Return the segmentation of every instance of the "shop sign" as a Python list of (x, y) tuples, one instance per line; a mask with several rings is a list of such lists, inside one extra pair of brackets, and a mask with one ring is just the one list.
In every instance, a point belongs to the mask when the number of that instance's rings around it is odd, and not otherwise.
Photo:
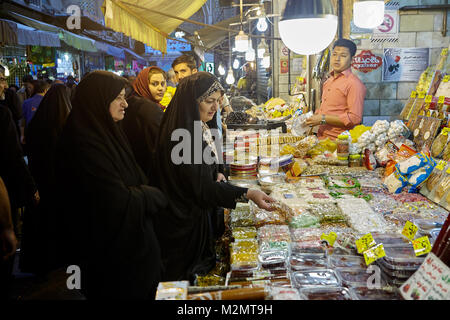
[(356, 70), (364, 73), (368, 73), (373, 71), (381, 67), (382, 63), (382, 58), (373, 54), (370, 50), (364, 50), (358, 55), (357, 55), (353, 58), (352, 67)]
[(393, 48), (391, 49), (384, 49), (383, 66), (383, 81), (390, 82), (398, 82), (403, 81), (414, 82), (418, 81), (423, 71), (425, 71), (429, 64), (430, 54), (430, 48)]

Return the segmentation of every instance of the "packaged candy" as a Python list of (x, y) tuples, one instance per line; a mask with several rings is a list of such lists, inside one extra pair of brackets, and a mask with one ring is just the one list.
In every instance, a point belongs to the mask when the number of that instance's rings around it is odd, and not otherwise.
[(306, 300), (358, 300), (358, 297), (352, 288), (338, 287), (317, 287), (313, 288), (303, 288), (299, 290), (299, 292), (301, 299)]
[(447, 168), (444, 173), (441, 174), (440, 177), (439, 181), (437, 182), (435, 186), (432, 190), (429, 196), (429, 199), (436, 203), (440, 203), (443, 200), (444, 196), (450, 188), (450, 168)]
[(429, 158), (423, 153), (421, 152), (409, 158), (398, 163), (397, 163), (396, 167), (401, 175), (408, 175), (422, 167), (428, 162), (429, 162)]
[(426, 165), (409, 176), (408, 181), (408, 182), (411, 186), (410, 191), (408, 192), (415, 193), (416, 193), (419, 188), (420, 190), (420, 186), (428, 179), (436, 164), (434, 160), (430, 158), (430, 160)]
[(443, 128), (441, 132), (436, 138), (433, 142), (432, 146), (431, 147), (431, 156), (437, 158), (441, 156), (446, 146), (450, 139), (450, 134), (449, 136), (450, 128)]

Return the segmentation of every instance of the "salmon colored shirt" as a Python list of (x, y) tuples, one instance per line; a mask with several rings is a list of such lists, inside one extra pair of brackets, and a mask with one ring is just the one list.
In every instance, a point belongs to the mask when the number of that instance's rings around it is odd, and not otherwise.
[(324, 139), (328, 137), (334, 141), (340, 133), (350, 130), (362, 122), (364, 102), (366, 91), (366, 87), (357, 76), (352, 73), (351, 67), (341, 73), (335, 78), (332, 71), (330, 78), (325, 81), (322, 92), (322, 99), (320, 108), (316, 110), (316, 114), (334, 115), (339, 117), (341, 121), (345, 124), (345, 127), (337, 127), (329, 125), (320, 125), (317, 133), (318, 139)]

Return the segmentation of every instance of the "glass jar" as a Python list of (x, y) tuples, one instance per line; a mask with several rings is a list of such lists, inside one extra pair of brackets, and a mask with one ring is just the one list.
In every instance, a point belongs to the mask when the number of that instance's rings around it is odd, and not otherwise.
[(349, 137), (346, 135), (339, 135), (336, 142), (337, 144), (337, 156), (340, 157), (347, 157), (348, 159), (349, 153)]
[(338, 160), (337, 163), (339, 166), (348, 166), (349, 164), (349, 157), (347, 156), (338, 156), (337, 159)]
[(348, 165), (350, 167), (360, 167), (361, 165), (361, 156), (358, 154), (353, 154), (349, 156)]

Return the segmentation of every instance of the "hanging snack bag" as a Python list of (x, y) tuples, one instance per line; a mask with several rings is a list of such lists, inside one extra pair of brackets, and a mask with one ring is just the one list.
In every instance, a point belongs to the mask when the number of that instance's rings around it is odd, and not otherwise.
[(429, 199), (436, 203), (440, 203), (442, 200), (444, 196), (448, 191), (450, 188), (450, 167), (448, 167), (445, 171), (441, 178), (438, 182), (434, 187), (430, 194)]
[(450, 134), (449, 136), (450, 128), (443, 128), (441, 132), (436, 138), (433, 142), (432, 146), (431, 147), (431, 154), (432, 156), (437, 158), (441, 156), (446, 146), (450, 139)]
[(431, 193), (435, 186), (436, 187), (438, 183), (446, 173), (445, 171), (446, 171), (447, 162), (443, 160), (440, 160), (434, 168), (430, 175), (423, 186), (422, 187), (420, 191), (421, 194), (427, 197), (432, 194)]
[(403, 109), (400, 114), (400, 118), (404, 120), (409, 120), (410, 116), (411, 113), (417, 97), (417, 93), (416, 91), (412, 91), (410, 97), (406, 103)]

